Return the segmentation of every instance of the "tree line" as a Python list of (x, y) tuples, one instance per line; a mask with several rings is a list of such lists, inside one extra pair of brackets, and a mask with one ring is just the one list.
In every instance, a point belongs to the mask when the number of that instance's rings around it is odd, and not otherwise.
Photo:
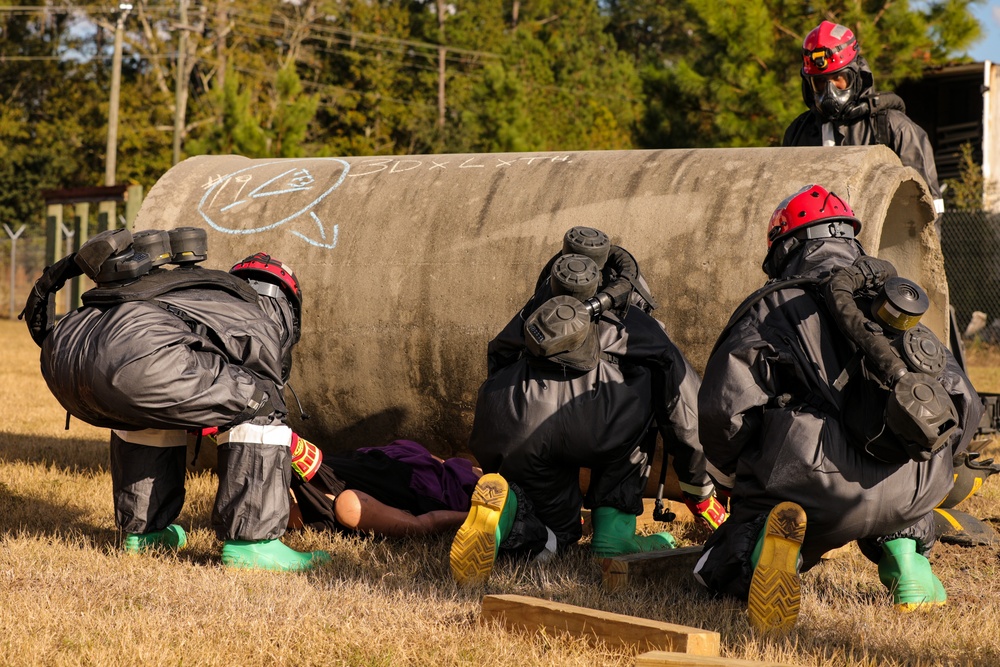
[(807, 32), (825, 18), (854, 29), (881, 88), (886, 89), (935, 65), (959, 61), (983, 31), (969, 8), (983, 0), (855, 0), (810, 2), (801, 0), (425, 0), (137, 0), (132, 8), (45, 0), (16, 4), (0, 2), (0, 220), (14, 223), (39, 219), (39, 189), (103, 184), (114, 28), (124, 18), (116, 181), (151, 186), (177, 159), (199, 154), (236, 153), (251, 157), (279, 157), (609, 149), (765, 146), (778, 145), (784, 128), (803, 108), (800, 93), (801, 42)]

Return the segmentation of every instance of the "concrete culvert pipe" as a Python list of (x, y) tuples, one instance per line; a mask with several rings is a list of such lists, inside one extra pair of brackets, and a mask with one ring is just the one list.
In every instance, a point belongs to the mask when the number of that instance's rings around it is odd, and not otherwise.
[(764, 283), (765, 227), (776, 204), (805, 184), (819, 183), (845, 197), (864, 224), (860, 240), (870, 253), (894, 261), (902, 275), (920, 282), (931, 298), (931, 309), (923, 320), (945, 340), (948, 295), (930, 199), (921, 178), (885, 147), (672, 150), (252, 160), (235, 156), (195, 157), (174, 166), (150, 191), (138, 215), (136, 229), (163, 229), (193, 225), (208, 229), (210, 267), (225, 269), (252, 252), (265, 251), (293, 266), (304, 291), (303, 337), (296, 351), (291, 383), (312, 419), (294, 425), (332, 451), (383, 444), (396, 437), (416, 439), (443, 456), (464, 452), (472, 421), (477, 389), (485, 377), (486, 344), (530, 296), (540, 268), (560, 248), (565, 230), (577, 225), (596, 227), (634, 254), (661, 307), (654, 313), (699, 372), (730, 313), (749, 292)]

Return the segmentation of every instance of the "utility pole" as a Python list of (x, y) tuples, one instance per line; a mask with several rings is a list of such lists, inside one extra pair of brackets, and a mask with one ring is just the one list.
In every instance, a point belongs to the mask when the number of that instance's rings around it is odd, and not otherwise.
[(445, 0), (437, 0), (436, 4), (437, 10), (439, 47), (438, 50), (438, 119), (437, 123), (439, 130), (444, 130), (446, 116), (445, 79), (446, 72), (445, 67), (446, 49), (444, 45), (445, 37), (444, 23), (445, 21)]
[(227, 63), (226, 54), (226, 43), (229, 30), (229, 21), (227, 5), (227, 0), (219, 0), (216, 7), (215, 23), (216, 55), (217, 66), (216, 79), (216, 84), (220, 92), (224, 90)]
[(108, 121), (108, 129), (106, 159), (105, 186), (111, 186), (116, 184), (116, 161), (118, 117), (120, 90), (124, 24), (129, 13), (133, 7), (131, 3), (123, 2), (118, 5), (120, 11), (117, 21), (115, 32), (111, 88)]
[(176, 165), (180, 160), (181, 149), (185, 126), (186, 105), (188, 93), (186, 59), (188, 33), (187, 8), (188, 0), (180, 0), (180, 32), (176, 66), (176, 90), (173, 143), (172, 164)]

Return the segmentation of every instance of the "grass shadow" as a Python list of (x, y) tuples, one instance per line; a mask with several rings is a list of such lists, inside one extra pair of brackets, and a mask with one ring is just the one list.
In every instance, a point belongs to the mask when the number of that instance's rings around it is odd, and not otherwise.
[(20, 462), (50, 467), (63, 472), (75, 472), (93, 474), (104, 473), (109, 470), (110, 460), (108, 440), (78, 440), (32, 435), (7, 431), (0, 431), (0, 461), (11, 462)]
[(36, 537), (63, 538), (69, 535), (79, 535), (96, 545), (103, 544), (112, 544), (119, 539), (117, 530), (94, 522), (86, 509), (18, 493), (12, 490), (8, 485), (0, 483), (0, 534), (9, 535), (28, 535)]

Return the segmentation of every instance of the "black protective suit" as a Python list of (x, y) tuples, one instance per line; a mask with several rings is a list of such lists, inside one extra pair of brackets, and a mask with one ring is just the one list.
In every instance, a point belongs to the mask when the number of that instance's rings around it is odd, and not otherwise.
[[(939, 377), (958, 410), (959, 428), (948, 443), (928, 462), (882, 463), (850, 445), (844, 431), (843, 394), (832, 386), (855, 351), (814, 291), (788, 287), (766, 296), (727, 331), (709, 360), (699, 396), (700, 435), (707, 458), (730, 480), (717, 480), (725, 486), (734, 483), (730, 517), (709, 539), (694, 573), (710, 590), (746, 598), (752, 576), (750, 556), (769, 512), (778, 503), (791, 500), (804, 508), (808, 522), (801, 553), (803, 571), (816, 564), (825, 552), (856, 540), (867, 557), (878, 562), (881, 542), (898, 537), (914, 538), (925, 555), (934, 542), (932, 511), (953, 487), (953, 455), (966, 449), (981, 415), (981, 403), (969, 380), (950, 354)], [(817, 239), (803, 242), (793, 253), (779, 276), (813, 276), (854, 262), (864, 252), (850, 239)]]
[[(933, 199), (941, 200), (941, 193), (932, 146), (926, 132), (907, 116), (902, 101), (893, 94), (875, 92), (873, 75), (866, 61), (858, 55), (860, 81), (859, 106), (854, 114), (848, 113), (849, 118), (831, 123), (831, 128), (836, 146), (860, 146), (884, 144), (897, 154), (904, 165), (911, 167), (918, 171), (927, 183)], [(827, 122), (813, 110), (811, 85), (803, 81), (803, 97), (809, 109), (794, 120), (785, 131), (782, 147), (811, 146), (823, 146), (823, 125)], [(880, 123), (884, 129), (885, 137), (879, 128)], [(879, 118), (879, 113), (885, 113), (884, 119)]]
[[(655, 446), (656, 428), (662, 435), (683, 489), (695, 496), (709, 495), (713, 487), (698, 438), (696, 403), (700, 379), (667, 335), (661, 324), (637, 306), (629, 307), (624, 314), (604, 312), (598, 323), (601, 354), (597, 367), (589, 371), (574, 370), (530, 355), (524, 346), (524, 324), (534, 309), (552, 295), (546, 284), (488, 346), (488, 377), (479, 390), (470, 447), (485, 472), (502, 474), (519, 493), (518, 520), (522, 520), (525, 495), (536, 519), (555, 534), (559, 548), (577, 542), (581, 536), (580, 507), (610, 507), (639, 516), (643, 510), (642, 496)], [(515, 535), (502, 545), (506, 549), (539, 549), (531, 538), (545, 539), (545, 531), (519, 533), (515, 526)], [(580, 468), (590, 468), (591, 478), (586, 500), (580, 492)]]
[[(212, 521), (220, 540), (262, 540), (280, 538), (288, 521), (291, 430), (284, 423), (282, 360), (292, 347), (292, 308), (284, 297), (259, 296), (247, 287), (243, 298), (226, 290), (203, 287), (168, 291), (151, 300), (132, 301), (108, 307), (85, 306), (66, 315), (42, 343), (41, 369), (48, 386), (60, 403), (74, 416), (90, 424), (112, 428), (111, 461), (116, 522), (127, 533), (143, 534), (164, 529), (178, 516), (184, 501), (185, 455), (190, 430), (219, 426), (219, 486)], [(220, 280), (243, 282), (225, 273), (195, 267), (172, 270), (217, 273)], [(133, 286), (165, 275), (157, 268)]]

